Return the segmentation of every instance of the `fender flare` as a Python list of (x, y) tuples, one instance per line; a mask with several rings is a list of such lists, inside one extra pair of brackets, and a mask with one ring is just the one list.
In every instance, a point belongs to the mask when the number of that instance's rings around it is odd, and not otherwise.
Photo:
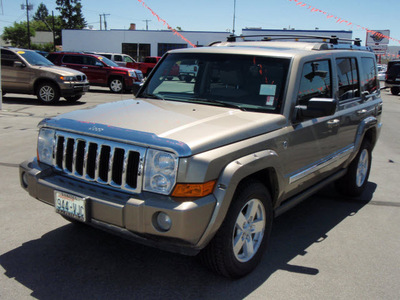
[(277, 175), (277, 182), (278, 186), (283, 186), (283, 177), (280, 171), (281, 167), (279, 160), (279, 155), (273, 150), (263, 150), (237, 159), (227, 164), (222, 171), (216, 184), (216, 187), (214, 191), (214, 196), (216, 199), (216, 205), (207, 227), (197, 244), (197, 248), (203, 249), (214, 236), (223, 222), (225, 218), (236, 190), (239, 184), (243, 179), (248, 177), (255, 173), (269, 168), (273, 168)]

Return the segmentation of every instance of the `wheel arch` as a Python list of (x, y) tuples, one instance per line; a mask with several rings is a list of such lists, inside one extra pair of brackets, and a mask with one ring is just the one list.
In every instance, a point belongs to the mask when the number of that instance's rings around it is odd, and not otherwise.
[(243, 183), (249, 180), (256, 180), (265, 185), (271, 196), (273, 208), (274, 208), (282, 194), (283, 178), (278, 154), (272, 150), (264, 150), (235, 160), (226, 165), (221, 174), (217, 182), (214, 194), (217, 201), (214, 211), (208, 226), (197, 244), (198, 249), (204, 248), (217, 232), (226, 216), (235, 194)]
[(57, 88), (58, 92), (60, 92), (60, 88), (56, 81), (50, 78), (39, 78), (34, 82), (33, 89), (33, 93), (36, 94), (38, 90), (38, 87), (43, 83), (44, 83), (48, 82), (52, 84)]

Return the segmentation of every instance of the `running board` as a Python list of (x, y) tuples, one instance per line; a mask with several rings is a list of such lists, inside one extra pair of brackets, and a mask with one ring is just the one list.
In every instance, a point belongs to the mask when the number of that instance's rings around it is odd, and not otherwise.
[(330, 176), (324, 180), (309, 188), (303, 192), (289, 199), (284, 201), (280, 206), (276, 208), (274, 212), (274, 216), (277, 217), (297, 205), (304, 200), (310, 197), (318, 191), (329, 184), (343, 176), (347, 171), (347, 169), (342, 169), (342, 170)]

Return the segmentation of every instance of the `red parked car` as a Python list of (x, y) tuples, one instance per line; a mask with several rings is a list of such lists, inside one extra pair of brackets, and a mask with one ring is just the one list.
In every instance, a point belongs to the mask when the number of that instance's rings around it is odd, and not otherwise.
[(46, 58), (56, 65), (62, 66), (78, 70), (86, 74), (91, 86), (108, 86), (112, 92), (118, 93), (125, 91), (132, 91), (135, 93), (143, 82), (143, 74), (140, 70), (136, 70), (119, 66), (114, 62), (103, 56), (94, 54), (70, 52), (52, 52)]

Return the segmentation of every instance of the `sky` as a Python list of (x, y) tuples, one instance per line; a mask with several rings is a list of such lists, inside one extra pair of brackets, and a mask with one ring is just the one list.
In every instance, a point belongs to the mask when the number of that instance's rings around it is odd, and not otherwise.
[[(389, 29), (392, 39), (389, 45), (400, 46), (400, 22), (399, 18), (400, 6), (400, 0), (257, 0), (98, 0), (81, 0), (83, 14), (88, 25), (98, 30), (100, 29), (100, 15), (106, 14), (107, 29), (128, 29), (131, 22), (135, 23), (137, 29), (146, 29), (146, 23), (149, 30), (163, 30), (167, 29), (148, 9), (142, 5), (142, 1), (173, 28), (179, 27), (186, 31), (204, 31), (231, 32), (234, 24), (236, 34), (240, 34), (242, 28), (251, 27), (251, 28), (274, 29), (292, 28), (300, 30), (313, 30), (317, 28), (321, 30), (353, 30), (353, 37), (366, 41), (366, 28), (376, 31)], [(26, 11), (21, 9), (21, 4), (25, 4), (27, 0), (0, 0), (0, 35), (5, 27), (12, 26), (14, 22), (26, 21)], [(44, 3), (50, 12), (54, 11), (55, 16), (60, 13), (55, 9), (57, 0), (28, 0), (34, 6), (31, 15), (35, 13), (40, 3)], [(235, 23), (233, 16), (235, 10)]]

